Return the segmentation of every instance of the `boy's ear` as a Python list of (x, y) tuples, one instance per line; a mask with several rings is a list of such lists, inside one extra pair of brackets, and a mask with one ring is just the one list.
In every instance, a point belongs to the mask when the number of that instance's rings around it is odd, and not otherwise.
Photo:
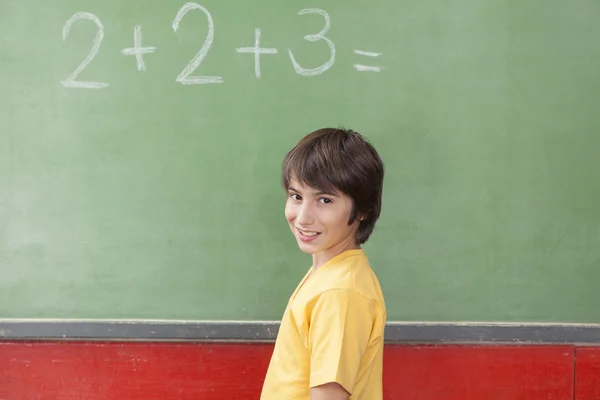
[(368, 214), (372, 209), (370, 209), (366, 212), (368, 213), (361, 214), (360, 214), (358, 219), (361, 221), (363, 221), (367, 219), (368, 218)]
[(368, 217), (368, 212), (369, 212), (373, 209), (369, 209), (367, 212), (367, 213), (360, 214), (359, 216), (359, 220), (362, 221), (366, 220)]

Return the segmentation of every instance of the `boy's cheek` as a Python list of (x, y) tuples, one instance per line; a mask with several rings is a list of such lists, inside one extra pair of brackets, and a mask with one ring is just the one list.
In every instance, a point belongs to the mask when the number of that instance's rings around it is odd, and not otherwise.
[(293, 209), (289, 204), (287, 202), (284, 210), (284, 214), (287, 220), (289, 221), (293, 220), (294, 216)]
[(287, 221), (291, 224), (295, 219), (295, 214), (291, 212), (286, 212), (285, 215)]

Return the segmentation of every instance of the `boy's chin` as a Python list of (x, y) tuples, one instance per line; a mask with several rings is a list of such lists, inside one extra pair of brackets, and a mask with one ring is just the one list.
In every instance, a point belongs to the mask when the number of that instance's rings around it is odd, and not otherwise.
[(318, 253), (318, 248), (315, 246), (311, 244), (307, 244), (298, 240), (297, 239), (297, 244), (299, 248), (299, 250), (307, 254), (315, 254), (317, 251)]

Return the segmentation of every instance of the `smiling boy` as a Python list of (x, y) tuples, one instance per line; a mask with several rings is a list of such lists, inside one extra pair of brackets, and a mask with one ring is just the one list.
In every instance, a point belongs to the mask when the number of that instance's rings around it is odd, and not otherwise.
[(312, 255), (312, 265), (291, 296), (283, 316), (269, 367), (264, 381), (261, 400), (382, 400), (382, 384), (383, 343), (386, 314), (384, 299), (378, 280), (361, 245), (368, 240), (380, 215), (384, 169), (382, 161), (374, 148), (359, 133), (349, 130), (326, 128), (307, 134), (286, 156), (283, 164), (282, 183), (287, 195), (285, 217), (301, 251)]

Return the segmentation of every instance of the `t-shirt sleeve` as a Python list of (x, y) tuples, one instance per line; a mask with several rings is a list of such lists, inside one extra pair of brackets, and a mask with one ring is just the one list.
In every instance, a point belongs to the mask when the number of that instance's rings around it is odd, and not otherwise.
[(310, 356), (310, 388), (327, 383), (336, 382), (346, 389), (349, 393), (353, 392), (362, 359), (368, 345), (375, 317), (375, 309), (371, 302), (366, 298), (350, 290), (330, 290), (320, 295), (311, 311), (308, 341)]

